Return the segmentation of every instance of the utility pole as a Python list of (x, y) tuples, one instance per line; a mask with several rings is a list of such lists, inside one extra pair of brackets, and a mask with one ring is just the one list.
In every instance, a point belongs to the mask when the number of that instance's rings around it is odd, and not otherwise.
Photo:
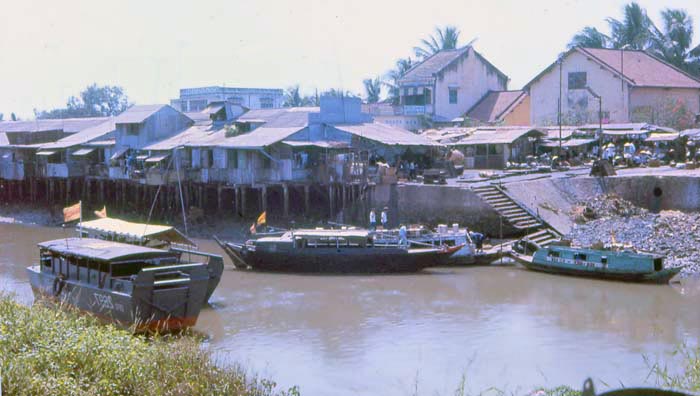
[(558, 116), (559, 138), (559, 153), (560, 161), (563, 153), (562, 146), (562, 85), (563, 73), (562, 69), (563, 59), (563, 54), (561, 54), (559, 58), (559, 89), (558, 112)]

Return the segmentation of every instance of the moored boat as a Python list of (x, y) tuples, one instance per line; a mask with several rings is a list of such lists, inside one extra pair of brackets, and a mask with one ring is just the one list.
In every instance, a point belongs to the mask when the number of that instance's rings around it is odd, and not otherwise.
[(217, 242), (230, 257), (237, 268), (247, 268), (264, 271), (320, 273), (383, 273), (416, 272), (428, 267), (443, 265), (452, 253), (462, 246), (415, 248), (398, 244), (385, 244), (376, 242), (372, 234), (368, 230), (356, 229), (334, 230), (335, 229), (289, 230), (280, 236), (260, 238), (248, 241), (244, 244), (224, 242), (215, 237)]
[(209, 280), (204, 302), (208, 301), (219, 283), (222, 275), (224, 266), (222, 256), (196, 250), (196, 244), (174, 227), (165, 225), (145, 224), (125, 221), (117, 218), (104, 217), (97, 219), (78, 223), (76, 228), (81, 235), (86, 237), (119, 242), (168, 250), (179, 257), (186, 254), (189, 260), (194, 256), (203, 258), (209, 274)]
[(555, 245), (539, 248), (532, 256), (512, 251), (511, 256), (530, 270), (559, 274), (589, 277), (634, 282), (667, 283), (680, 272), (681, 268), (664, 268), (662, 256), (654, 254), (636, 252), (625, 250), (602, 250)]
[(137, 330), (173, 331), (194, 326), (202, 307), (206, 301), (209, 276), (206, 263), (184, 262), (176, 253), (165, 250), (90, 238), (66, 238), (39, 243), (40, 257), (39, 264), (27, 268), (30, 284), (36, 297), (49, 297), (100, 317), (127, 326), (133, 326)]

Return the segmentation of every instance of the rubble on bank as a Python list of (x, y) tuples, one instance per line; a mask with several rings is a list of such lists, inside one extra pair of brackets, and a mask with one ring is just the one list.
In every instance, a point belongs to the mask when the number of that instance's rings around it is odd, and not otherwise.
[(698, 231), (700, 220), (700, 213), (686, 213), (678, 211), (662, 211), (658, 214), (650, 212), (614, 195), (605, 195), (581, 203), (573, 209), (572, 216), (576, 223), (569, 237), (575, 246), (591, 246), (603, 244), (617, 243), (637, 250), (656, 253), (666, 256), (665, 267), (676, 267), (683, 266), (682, 275), (688, 275), (692, 273), (700, 273), (700, 235)]

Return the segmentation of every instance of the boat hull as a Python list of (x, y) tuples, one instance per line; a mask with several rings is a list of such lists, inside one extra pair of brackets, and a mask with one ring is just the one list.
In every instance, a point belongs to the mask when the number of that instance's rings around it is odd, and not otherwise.
[(577, 270), (573, 269), (539, 264), (535, 262), (516, 258), (516, 260), (522, 264), (528, 269), (535, 271), (562, 275), (583, 277), (631, 282), (666, 284), (676, 275), (680, 272), (681, 268), (672, 268), (646, 273), (630, 273), (614, 272), (598, 270)]
[(153, 291), (149, 293), (140, 288), (136, 288), (132, 294), (128, 294), (98, 287), (70, 279), (61, 279), (53, 274), (42, 272), (39, 266), (32, 266), (27, 268), (27, 272), (34, 295), (37, 299), (47, 299), (71, 306), (81, 311), (92, 314), (102, 320), (111, 322), (140, 331), (150, 331), (165, 332), (178, 331), (195, 325), (204, 300), (205, 289), (191, 291), (186, 288), (172, 288), (163, 292)]
[(361, 249), (329, 248), (300, 249), (294, 252), (286, 251), (273, 252), (258, 250), (247, 250), (246, 246), (225, 242), (221, 242), (225, 252), (229, 255), (237, 268), (249, 267), (251, 269), (261, 271), (303, 273), (331, 273), (342, 274), (375, 273), (406, 273), (417, 272), (429, 267), (440, 266), (448, 263), (450, 256), (453, 252), (434, 249), (419, 251), (412, 251), (397, 247)]

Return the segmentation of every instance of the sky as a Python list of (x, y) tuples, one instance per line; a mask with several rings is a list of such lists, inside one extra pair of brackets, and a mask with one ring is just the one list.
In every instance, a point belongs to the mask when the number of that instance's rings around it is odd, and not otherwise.
[[(0, 0), (0, 112), (9, 115), (12, 111), (23, 118), (33, 118), (33, 108), (42, 110), (65, 106), (66, 99), (93, 83), (123, 86), (132, 103), (167, 103), (178, 95), (180, 88), (217, 85), (245, 87), (284, 88), (298, 84), (305, 93), (333, 88), (363, 93), (362, 79), (386, 74), (398, 58), (413, 56), (413, 48), (438, 26), (455, 25), (460, 31), (463, 45), (476, 37), (475, 48), (511, 78), (509, 89), (519, 89), (555, 59), (577, 31), (589, 24), (607, 32), (606, 16), (620, 18), (625, 0), (456, 0), (406, 1), (359, 0), (337, 1), (311, 0), (210, 0), (203, 2), (171, 0), (126, 0), (114, 1), (90, 0)], [(684, 8), (695, 18), (695, 45), (700, 41), (700, 0), (646, 1), (638, 1), (656, 22), (663, 7)]]

